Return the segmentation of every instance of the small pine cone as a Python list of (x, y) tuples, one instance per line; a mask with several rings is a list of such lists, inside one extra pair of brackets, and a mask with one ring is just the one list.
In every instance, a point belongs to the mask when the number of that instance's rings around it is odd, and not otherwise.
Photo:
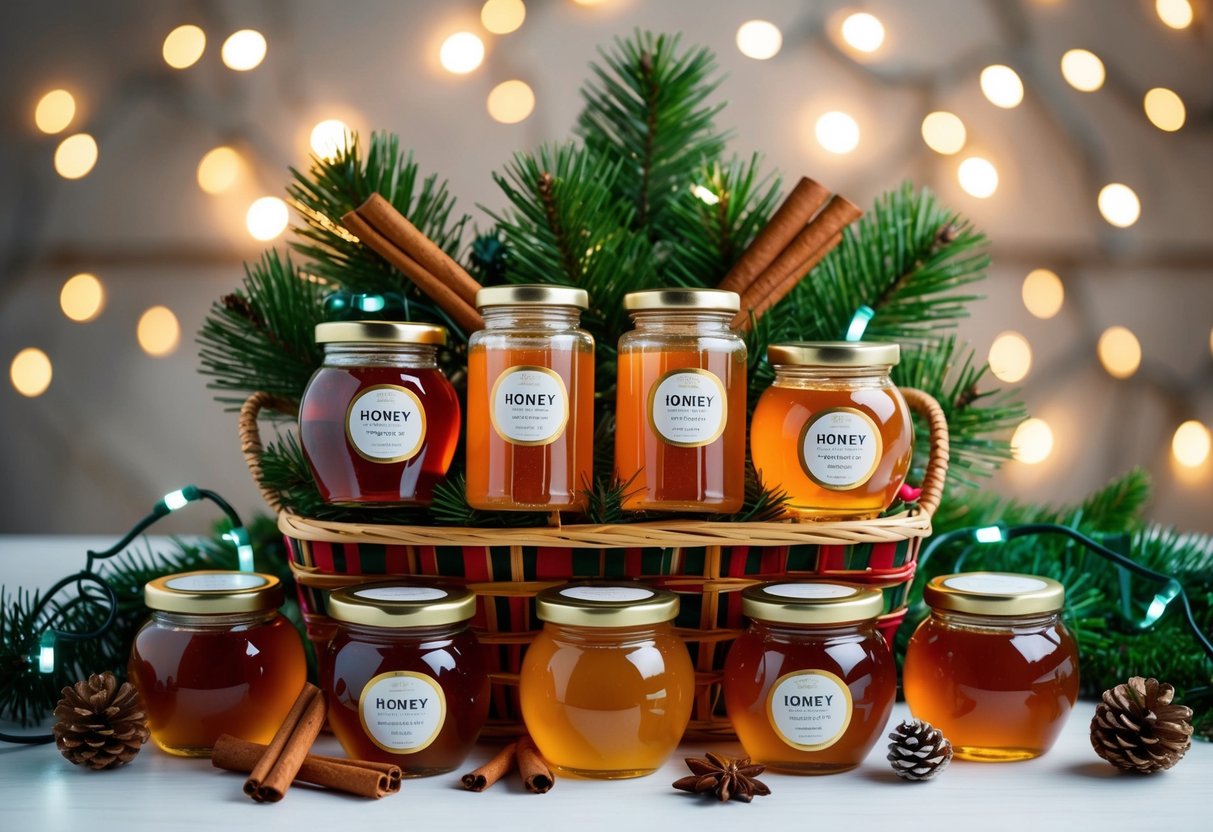
[(1091, 723), (1091, 743), (1098, 755), (1119, 769), (1147, 774), (1172, 768), (1191, 747), (1192, 725), (1190, 708), (1172, 703), (1175, 688), (1154, 678), (1132, 677), (1129, 681), (1104, 692)]
[(146, 716), (142, 702), (135, 688), (128, 683), (119, 684), (112, 673), (106, 672), (62, 689), (62, 697), (53, 713), (59, 719), (53, 729), (56, 745), (64, 757), (74, 764), (88, 766), (96, 771), (123, 765), (132, 760), (149, 737)]
[(927, 722), (912, 719), (900, 723), (888, 737), (891, 741), (887, 758), (896, 774), (902, 778), (913, 781), (925, 781), (934, 778), (945, 770), (953, 757), (953, 750), (951, 744), (940, 731)]

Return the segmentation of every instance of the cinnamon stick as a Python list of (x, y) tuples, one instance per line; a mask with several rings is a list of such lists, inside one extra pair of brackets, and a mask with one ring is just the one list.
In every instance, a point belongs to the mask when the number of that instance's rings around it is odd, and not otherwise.
[(504, 747), (488, 762), (471, 772), (462, 776), (461, 781), (464, 788), (471, 791), (481, 792), (490, 787), (515, 767), (517, 759), (516, 754), (518, 743), (514, 742)]
[(404, 274), (428, 297), (446, 311), (457, 324), (468, 334), (483, 328), (483, 319), (474, 306), (469, 304), (447, 284), (437, 278), (418, 262), (381, 234), (356, 212), (349, 212), (341, 219), (345, 227), (365, 244), (378, 253)]
[(718, 286), (719, 289), (744, 293), (752, 283), (792, 241), (829, 197), (828, 189), (811, 179), (802, 177), (770, 219)]
[(374, 193), (357, 209), (357, 213), (400, 249), (412, 257), (431, 273), (453, 289), (470, 307), (475, 308), (476, 294), (481, 287), (464, 269), (398, 211), (380, 194)]
[(318, 735), (325, 719), (325, 707), (324, 696), (316, 686), (307, 682), (289, 713), (245, 782), (244, 792), (260, 802), (276, 802), (282, 799), (299, 770), (308, 751)]
[(523, 737), (518, 741), (516, 752), (519, 772), (528, 791), (539, 794), (547, 793), (554, 784), (555, 779), (551, 771), (543, 759), (533, 741), (529, 735)]
[[(319, 755), (306, 755), (294, 780), (377, 800), (400, 790), (402, 774), (398, 766), (370, 761), (350, 760)], [(267, 746), (224, 734), (217, 739), (212, 754), (212, 763), (216, 768), (245, 773), (250, 772), (264, 753)]]
[(734, 329), (749, 330), (752, 321), (760, 317), (795, 288), (803, 277), (817, 265), (843, 239), (840, 231), (829, 239), (811, 258), (785, 278), (783, 282), (772, 289), (766, 296), (756, 299), (751, 306), (743, 299), (742, 310), (733, 321)]

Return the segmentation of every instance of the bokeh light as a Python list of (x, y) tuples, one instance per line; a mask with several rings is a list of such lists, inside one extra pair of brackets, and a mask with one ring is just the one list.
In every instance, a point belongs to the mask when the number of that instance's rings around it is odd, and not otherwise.
[(197, 168), (197, 180), (201, 189), (208, 194), (219, 194), (231, 189), (239, 180), (243, 167), (243, 160), (236, 150), (227, 146), (221, 146), (208, 151), (201, 160)]
[(140, 318), (137, 325), (137, 339), (142, 351), (153, 357), (164, 357), (174, 352), (180, 342), (180, 325), (175, 314), (165, 306), (157, 305), (146, 310)]
[(53, 365), (46, 353), (37, 348), (30, 347), (20, 350), (10, 363), (10, 379), (13, 386), (21, 395), (32, 398), (42, 395), (49, 387), (53, 376)]
[(514, 124), (525, 120), (533, 111), (535, 104), (535, 96), (530, 86), (521, 80), (509, 80), (495, 86), (488, 96), (486, 104), (488, 112), (493, 119), (504, 124)]
[(1210, 431), (1200, 422), (1193, 420), (1187, 420), (1176, 429), (1172, 439), (1172, 453), (1175, 459), (1180, 465), (1191, 468), (1200, 467), (1209, 456), (1213, 440), (1211, 440)]
[(921, 127), (922, 137), (929, 148), (938, 153), (945, 155), (952, 155), (959, 152), (964, 147), (967, 137), (966, 129), (962, 120), (954, 114), (946, 111), (937, 111), (929, 114), (924, 118)]
[(739, 50), (743, 55), (756, 60), (767, 60), (777, 55), (782, 46), (782, 33), (776, 25), (768, 21), (755, 19), (745, 22), (738, 29), (736, 35), (736, 43)]
[(76, 102), (71, 93), (63, 89), (56, 89), (47, 93), (40, 98), (35, 109), (35, 124), (40, 131), (47, 134), (56, 134), (61, 132), (69, 126), (76, 114)]
[(223, 63), (232, 70), (239, 71), (248, 71), (254, 69), (262, 63), (267, 53), (267, 43), (265, 38), (259, 31), (248, 29), (236, 31), (226, 39), (222, 47), (221, 52)]
[(1054, 437), (1052, 429), (1045, 420), (1038, 418), (1029, 418), (1020, 424), (1014, 432), (1011, 441), (1012, 454), (1015, 459), (1026, 464), (1038, 464), (1046, 460), (1051, 454), (1054, 444)]
[(1157, 15), (1164, 24), (1173, 29), (1184, 29), (1192, 24), (1194, 16), (1194, 12), (1189, 0), (1156, 0), (1155, 7)]
[(962, 189), (972, 196), (983, 199), (988, 198), (996, 192), (999, 184), (999, 177), (996, 167), (988, 160), (981, 157), (969, 157), (962, 161), (958, 168), (958, 179)]
[(847, 16), (841, 24), (841, 34), (844, 41), (853, 48), (863, 53), (872, 53), (879, 49), (885, 40), (885, 29), (880, 20), (872, 14), (861, 12), (857, 12)]
[(818, 142), (827, 151), (837, 154), (846, 154), (852, 152), (858, 145), (860, 138), (859, 126), (853, 117), (841, 111), (830, 111), (818, 118), (815, 127), (815, 134)]
[(516, 31), (524, 22), (526, 14), (526, 8), (522, 0), (487, 0), (482, 7), (480, 17), (485, 29), (491, 33), (501, 35)]
[(988, 362), (992, 373), (999, 379), (1007, 383), (1018, 383), (1028, 375), (1032, 361), (1032, 353), (1030, 345), (1026, 338), (1018, 332), (1008, 331), (997, 336), (992, 343), (988, 355)]
[(78, 179), (87, 175), (94, 167), (98, 158), (98, 146), (93, 137), (85, 133), (78, 133), (66, 138), (59, 144), (54, 157), (54, 166), (59, 175), (67, 179)]
[(991, 103), (999, 107), (1007, 109), (1014, 108), (1022, 102), (1024, 94), (1023, 84), (1018, 74), (1008, 66), (1002, 65), (991, 65), (982, 70), (980, 77), (980, 84), (982, 92)]
[(165, 38), (162, 49), (163, 58), (168, 66), (177, 69), (183, 69), (194, 65), (204, 54), (206, 43), (206, 37), (204, 31), (196, 25), (187, 24), (176, 27)]
[(476, 35), (470, 32), (458, 32), (447, 37), (441, 46), (439, 56), (441, 65), (448, 71), (454, 74), (467, 74), (478, 68), (483, 62), (485, 55), (485, 47), (483, 41)]
[(1080, 91), (1089, 92), (1097, 91), (1103, 86), (1106, 76), (1105, 66), (1100, 58), (1090, 51), (1083, 49), (1071, 49), (1062, 56), (1060, 66), (1063, 77), (1072, 87)]
[(1141, 211), (1140, 202), (1135, 192), (1126, 185), (1119, 183), (1113, 183), (1103, 187), (1098, 196), (1098, 207), (1101, 214), (1108, 223), (1114, 226), (1122, 228), (1130, 227), (1138, 221)]
[(1181, 97), (1172, 90), (1160, 87), (1149, 90), (1144, 97), (1143, 105), (1147, 117), (1154, 126), (1166, 132), (1174, 132), (1180, 130), (1186, 122), (1186, 108)]
[(333, 118), (320, 121), (313, 128), (310, 134), (309, 143), (313, 153), (319, 158), (325, 160), (332, 160), (345, 151), (352, 136), (352, 131), (349, 125), (340, 119)]
[(279, 198), (271, 196), (267, 196), (255, 200), (250, 206), (246, 215), (246, 227), (252, 237), (260, 241), (269, 241), (281, 235), (286, 229), (289, 222), (289, 210), (285, 202)]
[(1050, 319), (1059, 312), (1064, 302), (1064, 286), (1060, 277), (1053, 271), (1041, 268), (1033, 270), (1025, 277), (1022, 287), (1022, 296), (1025, 307), (1034, 317), (1041, 319)]
[(1116, 325), (1108, 328), (1101, 334), (1097, 347), (1098, 357), (1105, 370), (1115, 378), (1124, 379), (1131, 377), (1140, 366), (1142, 355), (1140, 343), (1132, 331), (1123, 326)]
[(68, 279), (61, 288), (60, 297), (60, 306), (65, 316), (74, 321), (84, 323), (95, 319), (103, 309), (105, 297), (103, 285), (95, 275), (88, 273), (79, 273)]

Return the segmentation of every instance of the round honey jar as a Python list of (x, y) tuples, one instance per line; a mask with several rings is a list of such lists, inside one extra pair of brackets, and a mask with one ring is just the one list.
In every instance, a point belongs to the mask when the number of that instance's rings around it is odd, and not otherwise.
[(894, 343), (856, 342), (797, 342), (770, 345), (767, 357), (775, 372), (775, 381), (761, 396), (753, 414), (750, 431), (751, 457), (765, 485), (788, 493), (787, 511), (796, 516), (825, 519), (865, 519), (877, 516), (892, 504), (908, 473), (912, 457), (913, 429), (906, 401), (888, 377), (891, 368), (899, 362), (899, 346)]
[(1036, 757), (1047, 751), (1057, 739), (1075, 703), (1080, 682), (1077, 644), (1060, 619), (1065, 587), (1050, 578), (1011, 573), (975, 572), (939, 576), (927, 582), (922, 595), (931, 612), (915, 631), (907, 647), (903, 670), (903, 692), (913, 715), (934, 725), (951, 741), (957, 758), (986, 761), (1013, 761)]
[(306, 660), (301, 638), (296, 628), (277, 611), (284, 601), (284, 589), (276, 576), (232, 571), (197, 571), (164, 576), (146, 583), (143, 596), (152, 616), (134, 637), (127, 675), (139, 690), (146, 708), (151, 738), (163, 751), (180, 756), (209, 756), (217, 738), (225, 733), (253, 742), (269, 743), (306, 682)]
[(545, 589), (536, 597), (536, 614), (546, 623), (526, 652), (520, 678), (521, 709), (528, 731), (547, 762), (565, 773), (590, 778), (617, 779), (647, 775), (657, 769), (676, 748), (689, 721), (695, 689), (695, 677), (688, 650), (672, 629), (680, 605), (676, 594), (639, 583), (577, 583)]
[(883, 594), (877, 589), (833, 582), (777, 582), (749, 587), (741, 592), (742, 612), (751, 619), (748, 628), (733, 642), (725, 662), (723, 689), (728, 716), (748, 756), (774, 770), (799, 774), (829, 774), (856, 768), (881, 737), (893, 707), (896, 691), (896, 669), (891, 650), (875, 624), (884, 607)]
[(321, 687), (328, 696), (328, 723), (349, 757), (397, 764), (407, 777), (425, 776), (449, 772), (461, 764), (473, 747), (488, 716), (490, 685), (480, 643), (467, 626), (475, 611), (475, 596), (466, 589), (398, 583), (376, 583), (332, 591), (325, 609), (338, 626), (321, 663)]

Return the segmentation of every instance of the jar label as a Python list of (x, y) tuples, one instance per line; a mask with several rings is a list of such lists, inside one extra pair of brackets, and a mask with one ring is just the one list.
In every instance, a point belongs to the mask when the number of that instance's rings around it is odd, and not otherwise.
[(595, 586), (579, 586), (561, 590), (559, 594), (563, 596), (579, 600), (611, 602), (633, 602), (645, 600), (653, 597), (654, 593), (650, 590), (639, 587)]
[(816, 751), (830, 747), (840, 739), (850, 723), (852, 714), (852, 699), (849, 687), (835, 674), (822, 670), (807, 670), (784, 675), (772, 686), (767, 703), (768, 720), (782, 741), (791, 747), (806, 751)]
[(232, 572), (230, 573), (218, 573), (185, 575), (167, 580), (164, 585), (167, 589), (185, 592), (229, 592), (249, 590), (267, 585), (269, 581), (260, 575), (245, 573)]
[(501, 438), (513, 444), (528, 446), (546, 445), (556, 441), (563, 433), (569, 418), (568, 393), (564, 382), (558, 373), (548, 368), (530, 365), (520, 365), (506, 370), (497, 378), (490, 395), (490, 417), (493, 427)]
[(866, 483), (875, 472), (882, 455), (882, 438), (875, 422), (860, 410), (844, 407), (827, 409), (817, 414), (806, 423), (800, 438), (801, 466), (811, 480), (827, 490), (842, 491), (858, 487)]
[(396, 385), (377, 385), (365, 389), (351, 401), (346, 413), (346, 432), (348, 440), (359, 455), (371, 462), (390, 463), (406, 461), (415, 457), (420, 450), (426, 435), (426, 417), (424, 408), (416, 393)]
[(1048, 583), (1033, 577), (1008, 574), (974, 573), (947, 578), (943, 583), (947, 587), (967, 592), (1001, 595), (1017, 595), (1039, 591), (1048, 588)]
[(648, 402), (648, 414), (651, 427), (658, 436), (669, 444), (680, 447), (697, 447), (711, 444), (723, 434), (727, 418), (727, 402), (724, 384), (715, 374), (703, 369), (685, 369), (670, 372), (662, 376), (651, 390)]
[(446, 598), (449, 594), (441, 589), (430, 587), (414, 587), (398, 586), (396, 587), (375, 587), (356, 591), (352, 594), (356, 597), (369, 600), (415, 602), (437, 600)]
[(368, 738), (384, 751), (397, 754), (411, 754), (428, 747), (435, 739), (443, 726), (446, 714), (446, 703), (442, 688), (430, 677), (412, 671), (397, 671), (380, 674), (371, 679), (363, 689), (359, 699), (359, 709), (362, 726)]
[(786, 583), (769, 586), (764, 590), (767, 595), (798, 599), (827, 599), (848, 597), (854, 595), (858, 592), (857, 588), (834, 584), (824, 583), (809, 583)]

